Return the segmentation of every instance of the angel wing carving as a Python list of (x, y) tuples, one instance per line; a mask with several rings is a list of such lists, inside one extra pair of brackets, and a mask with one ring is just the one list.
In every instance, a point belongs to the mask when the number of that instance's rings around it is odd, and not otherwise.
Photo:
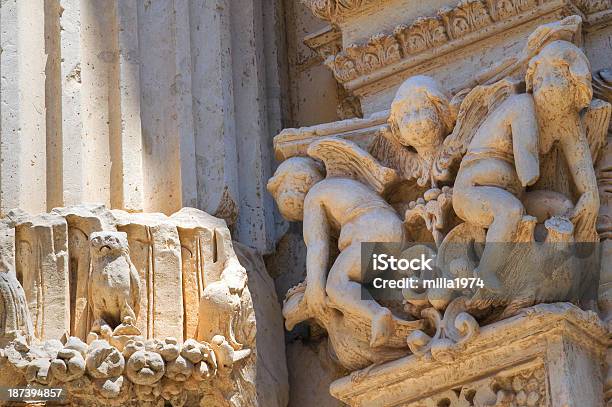
[(429, 173), (425, 162), (416, 152), (409, 148), (404, 146), (394, 137), (390, 126), (386, 125), (377, 134), (369, 149), (370, 154), (375, 158), (383, 165), (395, 169), (400, 177), (404, 180), (411, 180), (416, 179), (419, 186), (425, 186), (430, 180)]
[(356, 143), (343, 139), (332, 137), (322, 139), (311, 144), (308, 149), (307, 154), (313, 158), (323, 161), (326, 168), (327, 177), (343, 177), (355, 179), (371, 187), (378, 193), (382, 195), (393, 185), (399, 181), (398, 173), (394, 169), (383, 166), (370, 154), (362, 149)]
[(511, 95), (518, 92), (518, 82), (506, 78), (493, 84), (477, 86), (468, 93), (460, 104), (456, 125), (451, 134), (445, 139), (433, 165), (433, 178), (441, 180), (446, 180), (450, 178), (451, 174), (465, 154), (473, 137), (488, 115), (492, 112), (505, 100)]

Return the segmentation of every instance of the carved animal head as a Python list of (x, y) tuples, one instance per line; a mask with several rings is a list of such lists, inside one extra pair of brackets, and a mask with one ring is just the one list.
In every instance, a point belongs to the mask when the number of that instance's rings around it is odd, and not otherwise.
[(444, 138), (453, 128), (456, 118), (450, 103), (450, 97), (440, 84), (430, 76), (412, 76), (404, 82), (399, 88), (391, 105), (389, 123), (395, 136), (402, 145), (414, 147), (420, 155), (427, 151), (435, 150), (442, 142)]
[(303, 205), (305, 197), (312, 186), (323, 179), (323, 170), (319, 164), (311, 158), (305, 157), (292, 157), (280, 164), (272, 178), (268, 181), (267, 188), (276, 201), (282, 216), (289, 221), (301, 221), (303, 218)]
[(127, 238), (127, 234), (124, 232), (101, 231), (92, 233), (90, 237), (90, 254), (93, 259), (108, 256), (118, 256), (122, 255), (129, 256), (129, 248)]

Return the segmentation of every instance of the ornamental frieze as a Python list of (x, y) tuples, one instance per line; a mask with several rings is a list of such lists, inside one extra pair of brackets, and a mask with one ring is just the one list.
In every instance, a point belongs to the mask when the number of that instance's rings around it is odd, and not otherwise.
[[(589, 23), (590, 16), (595, 21), (606, 19), (612, 12), (612, 0), (588, 0), (568, 1), (542, 0), (462, 0), (454, 7), (445, 7), (439, 10), (435, 16), (422, 16), (407, 24), (400, 24), (391, 32), (376, 33), (366, 42), (346, 45), (339, 52), (330, 54), (327, 47), (324, 54), (319, 47), (312, 47), (325, 58), (325, 63), (331, 70), (338, 81), (345, 84), (363, 76), (405, 60), (409, 60), (427, 52), (436, 55), (443, 51), (440, 47), (447, 47), (444, 52), (463, 47), (469, 43), (491, 36), (495, 33), (508, 29), (510, 25), (516, 25), (531, 20), (534, 16), (547, 14), (556, 9), (566, 10), (566, 16), (580, 11), (586, 17), (584, 22)], [(328, 0), (307, 3), (331, 6)]]

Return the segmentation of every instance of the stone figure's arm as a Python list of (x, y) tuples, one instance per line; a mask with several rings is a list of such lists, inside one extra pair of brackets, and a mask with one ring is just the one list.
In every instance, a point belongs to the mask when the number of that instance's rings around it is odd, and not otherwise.
[(559, 142), (574, 182), (577, 192), (582, 195), (587, 192), (592, 192), (597, 196), (597, 182), (592, 160), (589, 146), (583, 129), (581, 127), (577, 137), (561, 137)]
[(324, 312), (325, 302), (325, 289), (327, 277), (330, 239), (329, 225), (326, 213), (322, 202), (314, 197), (313, 191), (311, 191), (304, 202), (304, 211), (303, 230), (304, 238), (307, 249), (306, 267), (307, 269), (305, 298), (308, 306), (313, 312)]
[(576, 228), (574, 234), (576, 241), (597, 241), (596, 227), (595, 227), (600, 204), (596, 177), (593, 165), (589, 146), (582, 126), (577, 126), (577, 137), (561, 137), (559, 142), (574, 182), (576, 191), (580, 194), (579, 198), (570, 217)]
[(510, 113), (509, 117), (512, 134), (513, 152), (517, 174), (519, 179), (524, 187), (532, 185), (537, 181), (540, 175), (539, 168), (539, 162), (538, 139), (539, 135), (538, 126), (533, 100), (530, 95), (525, 94), (514, 97), (506, 102), (510, 104)]

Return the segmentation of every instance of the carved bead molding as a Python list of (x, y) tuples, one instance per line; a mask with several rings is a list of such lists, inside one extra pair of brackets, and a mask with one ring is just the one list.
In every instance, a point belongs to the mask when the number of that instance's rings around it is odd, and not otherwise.
[[(504, 22), (511, 18), (520, 18), (523, 14), (527, 18), (540, 8), (557, 2), (553, 0), (461, 0), (457, 6), (441, 8), (436, 16), (420, 17), (411, 23), (397, 26), (391, 34), (380, 33), (373, 36), (364, 44), (351, 44), (339, 52), (327, 56), (325, 63), (332, 71), (337, 80), (342, 83), (348, 82), (406, 58), (415, 57), (417, 54), (437, 48), (447, 44), (451, 46), (456, 42), (457, 46), (463, 46), (462, 40), (469, 35), (477, 40), (480, 32), (484, 36), (491, 35), (491, 26)], [(601, 14), (612, 14), (612, 0), (574, 0), (564, 4), (595, 20), (601, 19)], [(327, 4), (340, 2), (319, 0), (308, 3)]]
[(302, 3), (308, 7), (316, 17), (330, 22), (335, 23), (344, 18), (358, 13), (367, 7), (377, 2), (377, 0), (302, 0)]

